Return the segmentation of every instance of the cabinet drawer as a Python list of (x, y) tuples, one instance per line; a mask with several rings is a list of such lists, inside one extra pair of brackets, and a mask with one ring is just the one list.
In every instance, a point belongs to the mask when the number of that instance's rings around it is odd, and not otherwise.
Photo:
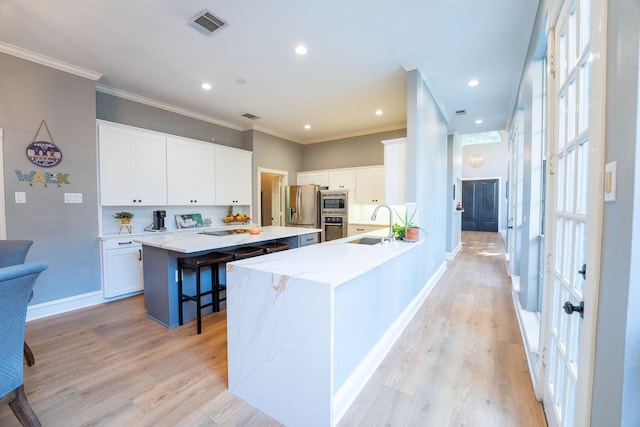
[(106, 250), (119, 249), (130, 248), (132, 247), (137, 248), (141, 248), (142, 245), (133, 241), (133, 238), (129, 238), (127, 239), (112, 239), (104, 241), (104, 247)]
[(317, 244), (319, 241), (319, 233), (312, 233), (308, 234), (299, 236), (299, 247), (307, 246), (308, 245)]

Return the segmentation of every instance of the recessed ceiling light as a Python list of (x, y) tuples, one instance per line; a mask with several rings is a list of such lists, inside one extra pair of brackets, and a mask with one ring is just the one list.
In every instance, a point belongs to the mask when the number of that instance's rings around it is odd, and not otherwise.
[(306, 125), (305, 123), (304, 128), (308, 130), (309, 129), (311, 128), (311, 125), (307, 124)]
[(375, 113), (378, 117), (379, 116), (383, 115), (383, 111), (379, 109), (378, 110), (377, 109)]
[(483, 120), (481, 119), (477, 119), (475, 122), (475, 124), (482, 124), (483, 122)]
[(479, 85), (479, 81), (475, 79), (473, 79), (469, 81), (468, 84), (469, 87), (475, 87)]
[(307, 47), (303, 45), (298, 45), (295, 49), (295, 53), (299, 55), (305, 55), (307, 52)]
[(202, 89), (206, 90), (210, 90), (212, 89), (212, 85), (208, 83), (207, 84), (206, 82), (201, 84)]

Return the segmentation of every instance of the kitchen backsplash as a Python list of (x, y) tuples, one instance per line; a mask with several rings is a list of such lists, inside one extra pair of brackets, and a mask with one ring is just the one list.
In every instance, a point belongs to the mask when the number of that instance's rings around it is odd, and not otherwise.
[[(389, 225), (389, 215), (387, 209), (380, 209), (375, 221), (371, 220), (371, 217), (377, 205), (373, 204), (365, 204), (361, 205), (355, 204), (351, 204), (349, 208), (349, 217), (348, 219), (350, 224), (370, 224)], [(393, 205), (390, 207), (394, 210), (393, 217), (393, 223), (399, 223), (398, 215), (404, 215), (405, 209), (405, 205)]]
[[(185, 214), (200, 213), (205, 223), (208, 217), (211, 219), (211, 226), (224, 226), (223, 218), (227, 215), (228, 210), (228, 206), (205, 206), (207, 207), (168, 206), (154, 207), (150, 206), (138, 207), (128, 206), (124, 207), (118, 206), (102, 206), (102, 235), (118, 234), (120, 226), (118, 220), (112, 217), (116, 212), (127, 211), (134, 214), (131, 224), (132, 233), (138, 233), (143, 232), (146, 227), (152, 225), (153, 221), (153, 210), (166, 210), (165, 227), (169, 231), (178, 229), (176, 224), (175, 215), (180, 214)], [(249, 206), (234, 206), (233, 213), (242, 213), (250, 216)]]

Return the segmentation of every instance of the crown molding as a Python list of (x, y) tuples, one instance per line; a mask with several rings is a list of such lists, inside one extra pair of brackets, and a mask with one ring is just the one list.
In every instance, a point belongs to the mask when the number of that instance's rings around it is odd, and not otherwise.
[(146, 105), (185, 116), (221, 126), (235, 130), (242, 131), (246, 130), (243, 127), (227, 122), (208, 116), (158, 101), (125, 91), (100, 84), (96, 84), (96, 90), (100, 92)]
[(102, 74), (88, 69), (71, 64), (25, 49), (0, 41), (0, 52), (4, 53), (42, 65), (82, 77), (91, 80), (96, 81), (102, 77)]
[(417, 70), (421, 76), (424, 82), (431, 94), (438, 108), (445, 119), (446, 123), (450, 122), (451, 118), (445, 107), (441, 97), (438, 92), (429, 75), (426, 71), (422, 62), (423, 61), (412, 61), (401, 64), (402, 68), (407, 72)]

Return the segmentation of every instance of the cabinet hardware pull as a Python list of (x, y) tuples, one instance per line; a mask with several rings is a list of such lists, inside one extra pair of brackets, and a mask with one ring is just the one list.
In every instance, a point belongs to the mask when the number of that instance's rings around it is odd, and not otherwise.
[(129, 245), (133, 243), (132, 241), (127, 241), (129, 242), (119, 242), (118, 245)]
[(139, 256), (138, 260), (141, 261), (142, 259), (142, 250), (140, 249), (137, 251), (139, 252)]

